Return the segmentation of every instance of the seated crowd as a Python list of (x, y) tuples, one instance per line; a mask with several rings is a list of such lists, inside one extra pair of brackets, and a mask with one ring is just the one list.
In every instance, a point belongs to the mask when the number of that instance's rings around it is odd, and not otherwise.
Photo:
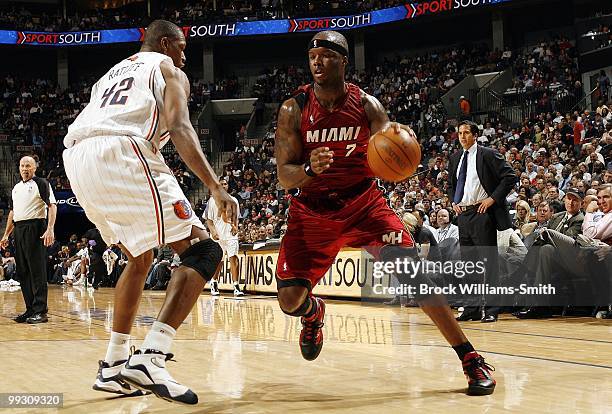
[(517, 56), (513, 63), (513, 83), (505, 92), (503, 97), (507, 104), (515, 104), (530, 105), (537, 112), (562, 111), (570, 110), (584, 95), (583, 87), (580, 73), (578, 69), (578, 53), (576, 47), (566, 38), (560, 37), (550, 42), (543, 42), (533, 48), (529, 47)]

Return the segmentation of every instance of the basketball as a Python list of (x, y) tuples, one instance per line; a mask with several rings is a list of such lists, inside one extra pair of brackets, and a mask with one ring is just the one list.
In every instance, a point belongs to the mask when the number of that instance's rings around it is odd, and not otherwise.
[(370, 168), (376, 176), (386, 181), (395, 182), (403, 181), (415, 172), (421, 160), (421, 149), (414, 133), (410, 133), (402, 129), (398, 135), (391, 127), (386, 130), (381, 131), (372, 136), (369, 142), (367, 153), (367, 157)]

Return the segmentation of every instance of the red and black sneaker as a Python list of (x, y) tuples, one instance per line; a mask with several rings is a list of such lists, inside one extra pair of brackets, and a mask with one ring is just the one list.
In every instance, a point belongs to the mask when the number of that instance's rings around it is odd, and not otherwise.
[(465, 355), (462, 363), (464, 373), (468, 381), (468, 395), (488, 395), (493, 393), (496, 385), (496, 382), (490, 372), (495, 370), (493, 367), (486, 363), (483, 357), (479, 355), (475, 350)]
[(312, 297), (312, 300), (316, 301), (318, 309), (315, 315), (308, 319), (302, 317), (301, 320), (303, 326), (300, 336), (300, 348), (303, 358), (310, 361), (316, 359), (321, 351), (323, 344), (323, 334), (322, 330), (325, 311), (325, 305), (322, 299), (316, 297)]

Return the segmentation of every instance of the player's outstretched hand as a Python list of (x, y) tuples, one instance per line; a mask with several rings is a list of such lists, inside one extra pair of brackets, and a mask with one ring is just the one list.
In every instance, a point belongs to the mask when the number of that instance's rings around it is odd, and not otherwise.
[(333, 152), (327, 147), (319, 147), (312, 151), (310, 155), (310, 162), (312, 170), (315, 174), (320, 174), (329, 168), (333, 162)]
[(219, 189), (211, 193), (218, 207), (219, 214), (224, 221), (228, 223), (232, 224), (232, 226), (238, 226), (238, 206), (225, 189), (219, 186)]

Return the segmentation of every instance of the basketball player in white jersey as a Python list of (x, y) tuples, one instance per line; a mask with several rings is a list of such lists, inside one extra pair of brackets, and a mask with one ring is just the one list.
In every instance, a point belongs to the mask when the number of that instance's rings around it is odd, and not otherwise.
[[(181, 69), (185, 62), (184, 50), (186, 45), (184, 34), (175, 24), (158, 19), (149, 25), (140, 51), (115, 65), (93, 86), (89, 103), (69, 128), (63, 144), (67, 147), (63, 155), (66, 172), (74, 192), (89, 218), (96, 226), (107, 244), (120, 244), (128, 259), (128, 263), (115, 289), (113, 328), (107, 353), (100, 365), (94, 389), (118, 393), (131, 394), (149, 391), (166, 400), (195, 405), (198, 400), (195, 393), (172, 378), (164, 365), (172, 356), (170, 349), (177, 329), (188, 315), (204, 286), (214, 273), (222, 257), (221, 247), (209, 237), (159, 152), (160, 144), (169, 137), (185, 163), (208, 186), (223, 218), (236, 224), (236, 204), (221, 186), (201, 150), (197, 136), (191, 124), (187, 104), (190, 83)], [(139, 350), (129, 355), (129, 334), (137, 312), (146, 276), (153, 258), (152, 248), (165, 243), (169, 244), (180, 256), (182, 264), (175, 270), (168, 286), (164, 303), (157, 318)], [(81, 171), (92, 171), (87, 176)]]
[[(220, 245), (224, 253), (228, 257), (230, 265), (230, 271), (232, 278), (234, 289), (234, 296), (239, 297), (244, 295), (240, 288), (239, 283), (238, 261), (239, 241), (237, 235), (237, 228), (226, 222), (219, 217), (217, 204), (212, 196), (208, 201), (205, 212), (203, 217), (206, 221), (212, 236)], [(215, 296), (219, 296), (218, 280), (221, 267), (220, 266), (210, 282), (211, 295)], [(227, 180), (221, 178), (220, 183), (227, 192), (228, 186)], [(232, 198), (238, 207), (238, 200), (232, 196)], [(235, 220), (238, 221), (238, 209), (237, 207)]]

